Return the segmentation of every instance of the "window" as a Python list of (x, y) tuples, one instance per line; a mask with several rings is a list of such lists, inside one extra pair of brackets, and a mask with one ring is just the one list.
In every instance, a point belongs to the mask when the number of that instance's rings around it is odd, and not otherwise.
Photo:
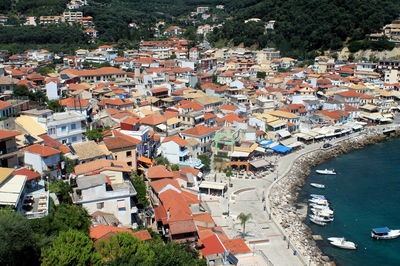
[(71, 138), (71, 142), (76, 142), (77, 141), (77, 137), (75, 136)]
[(62, 144), (67, 144), (67, 139), (63, 139), (62, 142)]
[(75, 130), (76, 128), (76, 124), (71, 124), (71, 130)]
[(62, 126), (61, 129), (62, 132), (65, 132), (66, 130), (66, 126)]
[(126, 153), (126, 157), (132, 157), (132, 152), (131, 151), (127, 151)]
[(132, 167), (132, 162), (127, 162), (127, 165), (130, 167)]
[(125, 200), (118, 200), (117, 203), (118, 211), (126, 211), (126, 205)]
[(97, 203), (97, 209), (103, 209), (104, 207), (104, 202), (99, 202), (101, 203)]
[(56, 133), (56, 129), (54, 128), (49, 128), (49, 133), (50, 135), (54, 135)]

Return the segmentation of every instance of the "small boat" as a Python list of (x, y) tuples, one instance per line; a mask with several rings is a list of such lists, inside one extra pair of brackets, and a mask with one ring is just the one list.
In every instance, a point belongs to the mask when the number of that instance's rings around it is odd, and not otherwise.
[(387, 227), (382, 227), (384, 228), (378, 228), (372, 229), (371, 233), (371, 237), (375, 239), (392, 239), (396, 238), (400, 236), (400, 230), (392, 230)]
[(316, 215), (324, 216), (333, 217), (333, 211), (331, 210), (322, 210), (314, 209), (315, 208), (311, 209), (311, 212)]
[(316, 188), (324, 189), (325, 187), (325, 185), (323, 184), (314, 183), (310, 183), (310, 185)]
[(357, 248), (357, 245), (354, 243), (350, 241), (347, 241), (343, 236), (342, 238), (336, 237), (331, 237), (327, 239), (329, 240), (331, 245), (344, 249), (351, 249), (353, 250)]
[(329, 208), (329, 204), (321, 204), (311, 203), (309, 204), (311, 208), (317, 209), (320, 210), (324, 209)]
[(330, 170), (329, 169), (325, 169), (323, 170), (316, 170), (316, 173), (324, 175), (336, 175), (336, 173), (334, 169)]
[(310, 219), (313, 219), (317, 221), (324, 222), (331, 222), (335, 220), (333, 219), (335, 218), (326, 216), (314, 215), (309, 215)]
[(316, 220), (315, 220), (312, 218), (310, 218), (310, 221), (313, 222), (313, 223), (321, 226), (324, 226), (328, 223), (320, 221)]
[(314, 194), (310, 194), (311, 199), (312, 198), (321, 199), (326, 199), (324, 195)]
[(328, 201), (325, 199), (320, 199), (312, 198), (314, 199), (310, 199), (309, 202), (319, 205), (329, 205)]

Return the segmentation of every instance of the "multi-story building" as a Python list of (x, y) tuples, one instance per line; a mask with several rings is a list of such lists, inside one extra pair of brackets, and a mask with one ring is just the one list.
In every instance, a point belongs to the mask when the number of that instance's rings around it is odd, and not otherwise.
[(99, 175), (81, 176), (76, 179), (77, 186), (74, 190), (72, 197), (73, 203), (81, 205), (87, 210), (89, 214), (99, 211), (112, 214), (115, 216), (124, 227), (131, 227), (135, 222), (135, 214), (137, 214), (138, 210), (135, 204), (134, 198), (137, 193), (133, 185), (128, 179), (120, 183), (110, 183), (107, 179), (106, 175), (98, 174)]
[(16, 136), (20, 135), (21, 133), (17, 131), (1, 130), (0, 131), (0, 167), (5, 167), (12, 168), (18, 165), (18, 159), (17, 152), (18, 150), (16, 142)]
[(38, 118), (38, 122), (47, 130), (49, 136), (62, 143), (62, 144), (73, 143), (79, 143), (85, 140), (83, 133), (85, 132), (85, 125), (86, 117), (80, 113), (72, 111), (67, 112), (55, 113), (45, 118)]
[(190, 138), (194, 138), (199, 140), (201, 149), (200, 147), (201, 152), (210, 152), (211, 150), (211, 143), (213, 138), (215, 134), (215, 128), (211, 128), (201, 125), (199, 125), (192, 128), (185, 130), (180, 133), (183, 139)]
[(40, 174), (47, 174), (52, 177), (57, 177), (60, 173), (60, 151), (56, 149), (43, 145), (38, 144), (34, 144), (25, 148), (24, 153), (24, 161), (26, 166), (30, 167)]
[(67, 11), (63, 13), (63, 17), (65, 22), (70, 23), (74, 23), (76, 22), (83, 17), (83, 12), (79, 11)]

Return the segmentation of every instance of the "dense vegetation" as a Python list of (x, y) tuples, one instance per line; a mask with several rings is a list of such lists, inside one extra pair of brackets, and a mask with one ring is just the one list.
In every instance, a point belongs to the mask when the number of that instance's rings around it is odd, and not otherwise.
[[(234, 15), (234, 19), (228, 22), (221, 28), (215, 30), (210, 39), (213, 43), (232, 41), (235, 45), (242, 43), (249, 46), (255, 44), (261, 47), (270, 46), (279, 48), (283, 54), (292, 56), (305, 57), (311, 52), (317, 50), (340, 49), (349, 37), (350, 41), (364, 40), (366, 34), (379, 30), (385, 24), (396, 18), (400, 12), (400, 3), (396, 0), (288, 0), (284, 1), (278, 0), (246, 0), (242, 1), (228, 1), (226, 7)], [(269, 31), (263, 36), (261, 23), (249, 23), (245, 25), (243, 21), (251, 17), (260, 18), (264, 22), (271, 20), (276, 20), (275, 31)], [(373, 45), (365, 42), (367, 48), (377, 48)], [(384, 47), (387, 42), (383, 42)]]
[(52, 206), (52, 212), (44, 218), (29, 220), (10, 209), (0, 209), (0, 252), (0, 265), (115, 265), (158, 265), (162, 266), (189, 265), (205, 265), (204, 260), (198, 259), (198, 253), (183, 244), (170, 243), (164, 244), (159, 235), (151, 232), (153, 239), (145, 242), (139, 240), (128, 233), (121, 233), (113, 236), (108, 239), (99, 241), (94, 243), (89, 236), (90, 221), (86, 210), (79, 206), (63, 203), (56, 207)]

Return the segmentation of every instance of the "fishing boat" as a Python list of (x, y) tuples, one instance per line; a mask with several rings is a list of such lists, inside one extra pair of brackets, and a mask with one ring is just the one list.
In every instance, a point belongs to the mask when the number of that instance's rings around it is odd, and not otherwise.
[(378, 228), (372, 229), (371, 233), (371, 237), (375, 239), (392, 239), (396, 238), (400, 236), (400, 230), (392, 230), (387, 227), (382, 227), (384, 228)]
[(357, 248), (357, 245), (354, 243), (350, 241), (348, 241), (343, 237), (331, 237), (327, 239), (329, 240), (331, 245), (344, 249), (349, 249), (353, 250)]
[(314, 183), (310, 183), (311, 186), (317, 188), (324, 189), (325, 187), (325, 185), (323, 184)]
[(320, 221), (316, 220), (315, 220), (312, 218), (310, 218), (310, 221), (313, 222), (313, 223), (321, 226), (324, 226), (328, 223)]
[(336, 175), (336, 173), (334, 169), (325, 169), (323, 170), (316, 170), (316, 173), (323, 175)]

